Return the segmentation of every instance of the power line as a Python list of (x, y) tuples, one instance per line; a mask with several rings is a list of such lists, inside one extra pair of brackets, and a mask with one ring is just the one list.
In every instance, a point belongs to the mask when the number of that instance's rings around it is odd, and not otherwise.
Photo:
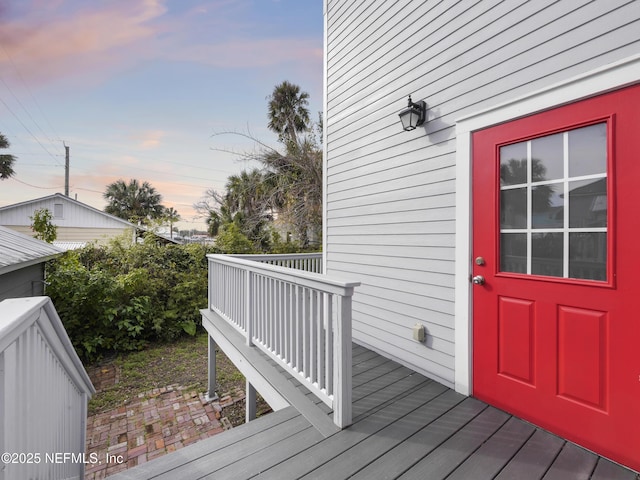
[[(181, 177), (186, 178), (195, 179), (207, 182), (217, 182), (221, 180), (208, 179), (198, 176), (178, 174), (171, 172), (167, 172), (159, 170), (155, 170), (141, 167), (137, 167), (126, 165), (122, 166), (132, 170), (136, 170), (149, 172), (162, 175), (168, 175), (172, 177)], [(91, 172), (92, 170), (85, 168), (77, 168), (77, 167), (73, 169), (87, 172)], [(193, 184), (185, 184), (173, 183), (177, 185), (194, 186), (198, 186)], [(202, 188), (208, 188), (207, 186)]]
[[(51, 164), (46, 164), (30, 163), (26, 163), (20, 162), (20, 167), (26, 167), (24, 166), (31, 167), (29, 166), (46, 167), (52, 167), (54, 168), (61, 167), (60, 165), (56, 165), (52, 166)], [(17, 155), (22, 155), (20, 154), (14, 154)]]
[(63, 166), (55, 157), (38, 139), (33, 133), (15, 113), (1, 97), (0, 102), (2, 102), (7, 109), (18, 121), (25, 129), (34, 139), (53, 159), (58, 165)]
[[(58, 141), (62, 141), (60, 137), (57, 133), (45, 114), (25, 81), (20, 71), (15, 63), (13, 59), (4, 46), (3, 45), (3, 50), (6, 56), (9, 60), (17, 75), (25, 89), (26, 90), (42, 116), (47, 123), (49, 127), (53, 132), (55, 136)], [(48, 137), (44, 131), (43, 130), (44, 137)]]
[(80, 187), (74, 187), (72, 184), (71, 189), (72, 190), (78, 190), (91, 192), (96, 193), (103, 194), (104, 192), (94, 190)]
[(0, 80), (7, 89), (11, 94), (16, 101), (21, 107), (31, 120), (36, 126), (48, 141), (52, 143), (51, 139), (47, 135), (39, 124), (24, 105), (5, 81), (4, 79), (0, 77)]
[(41, 189), (57, 189), (64, 188), (64, 186), (48, 187), (44, 187), (30, 184), (26, 182), (24, 182), (15, 178), (11, 177), (10, 179), (22, 184), (26, 185), (30, 187)]

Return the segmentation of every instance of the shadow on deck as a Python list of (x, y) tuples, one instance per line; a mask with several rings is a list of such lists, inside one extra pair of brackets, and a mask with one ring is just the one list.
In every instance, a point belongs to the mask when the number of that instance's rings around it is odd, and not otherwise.
[[(353, 425), (328, 436), (322, 434), (295, 407), (288, 407), (231, 430), (110, 478), (115, 480), (136, 479), (245, 479), (252, 478), (285, 480), (302, 478), (319, 479), (454, 479), (591, 479), (595, 480), (640, 479), (637, 474), (480, 401), (459, 394), (444, 386), (358, 345), (353, 345)], [(331, 412), (322, 404), (317, 406), (327, 415)]]

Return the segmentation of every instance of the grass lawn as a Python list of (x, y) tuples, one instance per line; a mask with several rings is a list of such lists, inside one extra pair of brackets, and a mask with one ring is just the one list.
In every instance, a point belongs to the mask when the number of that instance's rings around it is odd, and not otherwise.
[[(92, 415), (125, 405), (143, 392), (176, 384), (198, 392), (204, 392), (208, 389), (207, 376), (208, 338), (206, 332), (191, 337), (183, 338), (171, 343), (152, 345), (142, 351), (121, 354), (104, 359), (86, 367), (97, 390), (96, 395), (90, 400), (88, 414)], [(238, 389), (245, 391), (245, 378), (226, 357), (222, 352), (218, 351), (216, 357), (216, 370), (218, 386), (217, 393), (222, 394)], [(244, 423), (244, 401), (241, 405), (235, 405), (236, 412), (226, 412), (232, 424)], [(259, 412), (268, 411), (268, 407), (262, 400), (258, 407)]]

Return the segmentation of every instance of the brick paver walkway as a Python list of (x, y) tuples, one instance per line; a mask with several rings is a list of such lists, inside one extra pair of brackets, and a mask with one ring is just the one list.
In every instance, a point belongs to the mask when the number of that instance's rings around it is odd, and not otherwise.
[(203, 394), (187, 390), (177, 384), (139, 394), (137, 399), (120, 408), (88, 417), (87, 425), (87, 445), (86, 452), (91, 463), (86, 465), (85, 480), (96, 480), (148, 461), (231, 428), (229, 421), (220, 415), (221, 409), (244, 398), (244, 391), (238, 391), (222, 397), (219, 401), (207, 403)]

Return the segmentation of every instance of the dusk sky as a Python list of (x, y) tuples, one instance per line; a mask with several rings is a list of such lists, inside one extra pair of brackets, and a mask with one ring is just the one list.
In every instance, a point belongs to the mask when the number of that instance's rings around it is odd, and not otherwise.
[(10, 140), (11, 148), (2, 152), (16, 155), (15, 178), (0, 182), (0, 207), (64, 191), (64, 143), (70, 147), (70, 196), (102, 210), (107, 203), (102, 196), (107, 184), (119, 179), (147, 181), (163, 196), (163, 205), (176, 208), (184, 220), (177, 225), (182, 229), (206, 228), (192, 207), (210, 187), (222, 192), (228, 176), (254, 166), (216, 149), (244, 152), (253, 150), (253, 144), (237, 136), (219, 133), (231, 131), (249, 133), (271, 146), (278, 147), (276, 136), (267, 129), (267, 99), (276, 84), (288, 79), (310, 94), (310, 110), (314, 120), (322, 108), (322, 64), (323, 30), (322, 0), (0, 0), (0, 131)]

